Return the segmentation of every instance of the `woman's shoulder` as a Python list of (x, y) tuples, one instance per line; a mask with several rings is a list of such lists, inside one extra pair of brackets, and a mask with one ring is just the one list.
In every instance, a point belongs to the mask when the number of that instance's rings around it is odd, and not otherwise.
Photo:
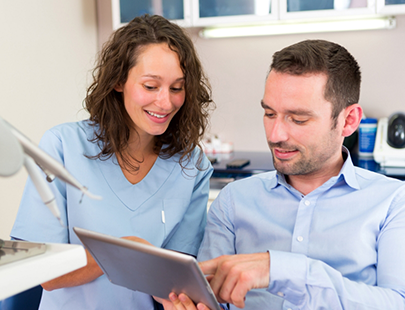
[(168, 160), (173, 161), (177, 163), (181, 163), (181, 165), (188, 169), (198, 168), (199, 167), (204, 169), (209, 167), (210, 163), (207, 157), (201, 149), (200, 147), (196, 146), (190, 153), (187, 157), (187, 155), (183, 157), (183, 153), (178, 153), (174, 155), (169, 158), (166, 158), (163, 154), (162, 158)]
[(41, 140), (39, 144), (43, 147), (47, 147), (49, 145), (54, 145), (59, 144), (64, 146), (77, 147), (82, 147), (86, 145), (95, 144), (90, 142), (94, 139), (95, 135), (95, 130), (97, 130), (97, 127), (93, 126), (89, 120), (83, 120), (76, 122), (69, 122), (60, 124), (53, 127), (46, 131)]
[(46, 133), (47, 134), (51, 133), (62, 138), (67, 138), (65, 139), (73, 138), (79, 135), (85, 135), (91, 138), (94, 136), (94, 130), (96, 129), (89, 120), (81, 120), (83, 121), (71, 122), (63, 123), (55, 126), (49, 129)]
[(188, 156), (186, 155), (183, 159), (181, 153), (178, 153), (168, 158), (163, 156), (160, 157), (160, 165), (166, 169), (172, 169), (171, 174), (181, 175), (188, 179), (194, 179), (194, 182), (200, 182), (198, 181), (207, 177), (209, 178), (213, 172), (213, 168), (209, 160), (202, 150), (197, 146)]

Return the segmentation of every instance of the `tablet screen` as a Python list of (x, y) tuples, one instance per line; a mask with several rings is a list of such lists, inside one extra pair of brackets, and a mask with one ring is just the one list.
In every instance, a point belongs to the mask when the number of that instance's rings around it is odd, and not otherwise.
[(111, 282), (118, 285), (154, 296), (166, 299), (172, 291), (177, 294), (184, 293), (190, 297), (195, 303), (202, 302), (210, 308), (214, 310), (220, 310), (218, 303), (195, 258), (185, 254), (107, 235), (91, 231), (76, 227), (74, 227), (74, 231), (88, 250), (92, 255)]

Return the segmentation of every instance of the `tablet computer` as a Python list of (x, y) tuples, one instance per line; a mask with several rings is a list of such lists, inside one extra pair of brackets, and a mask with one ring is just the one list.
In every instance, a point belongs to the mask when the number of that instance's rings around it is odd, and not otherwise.
[(221, 310), (208, 282), (199, 267), (195, 258), (185, 254), (107, 235), (76, 227), (73, 229), (85, 247), (91, 254), (110, 281), (114, 284), (162, 298), (167, 299), (170, 293), (173, 292), (177, 294), (184, 293), (188, 296), (196, 303), (201, 302), (208, 306), (211, 310)]

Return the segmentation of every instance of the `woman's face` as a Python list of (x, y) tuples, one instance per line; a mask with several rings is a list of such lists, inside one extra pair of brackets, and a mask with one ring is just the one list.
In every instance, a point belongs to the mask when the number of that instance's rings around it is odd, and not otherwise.
[(168, 127), (172, 119), (184, 103), (185, 99), (185, 78), (180, 66), (178, 55), (168, 47), (166, 43), (154, 44), (146, 46), (138, 57), (136, 65), (129, 71), (127, 82), (123, 85), (117, 85), (115, 89), (123, 94), (125, 107), (134, 124), (137, 131), (140, 136), (145, 138), (163, 134)]

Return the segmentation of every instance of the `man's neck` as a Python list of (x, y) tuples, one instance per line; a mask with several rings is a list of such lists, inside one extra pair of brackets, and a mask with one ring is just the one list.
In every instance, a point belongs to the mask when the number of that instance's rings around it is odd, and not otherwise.
[(289, 184), (297, 190), (304, 195), (308, 194), (325, 183), (331, 178), (338, 175), (342, 167), (347, 156), (345, 153), (344, 156), (340, 157), (338, 161), (331, 165), (323, 168), (319, 170), (308, 174), (302, 175), (285, 175), (286, 180), (288, 184)]

